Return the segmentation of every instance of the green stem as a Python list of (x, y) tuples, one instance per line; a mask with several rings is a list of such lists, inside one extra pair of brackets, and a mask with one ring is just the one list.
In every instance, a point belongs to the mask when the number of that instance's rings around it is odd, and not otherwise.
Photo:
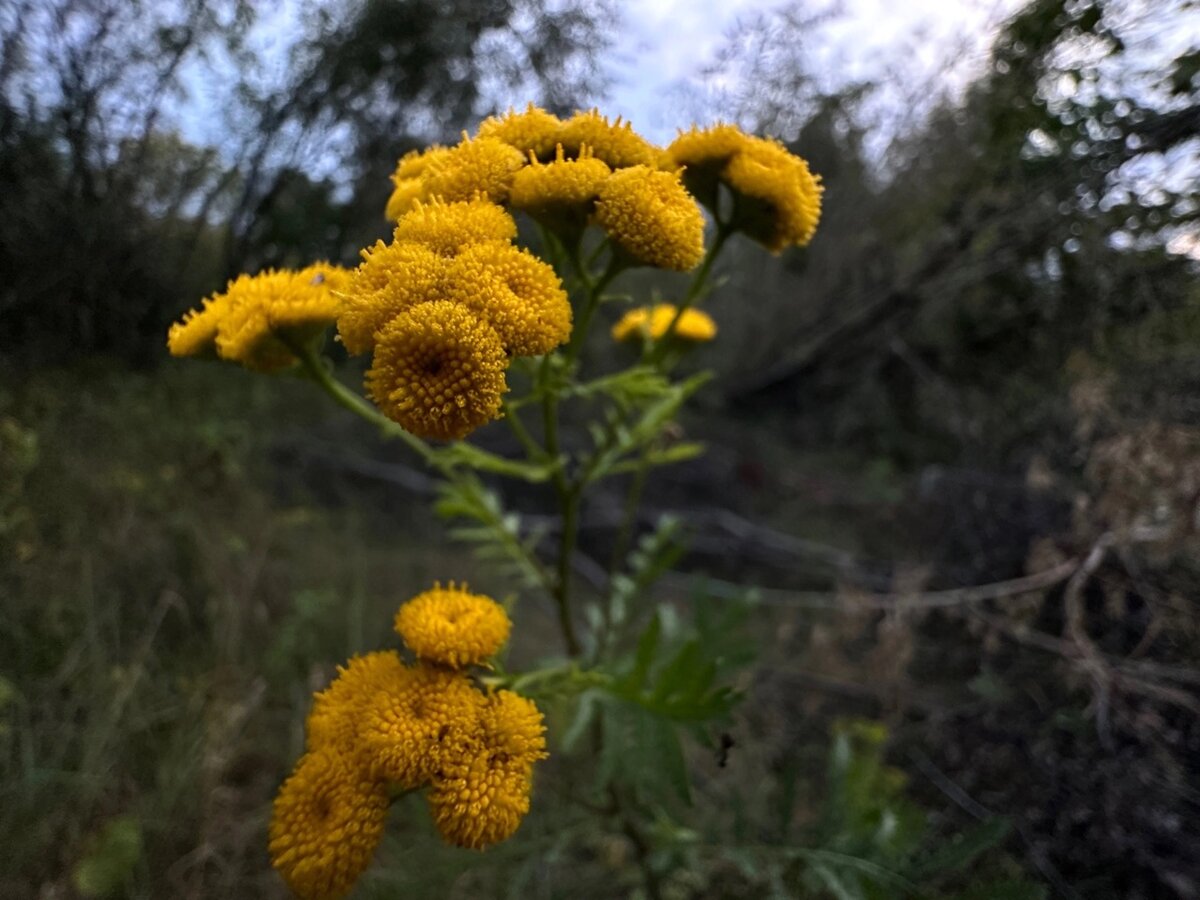
[(649, 362), (656, 365), (661, 363), (670, 347), (672, 337), (679, 322), (684, 314), (701, 295), (706, 285), (713, 266), (724, 245), (734, 230), (726, 223), (718, 222), (715, 236), (683, 299), (678, 305), (675, 313), (662, 336), (656, 341), (648, 357)]
[(318, 355), (310, 345), (285, 340), (289, 347), (301, 362), (306, 374), (340, 405), (378, 428), (385, 437), (401, 440), (430, 465), (437, 466), (437, 460), (432, 450), (425, 442), (379, 412), (362, 398), (347, 388), (334, 377), (326, 360)]
[(535, 442), (514, 408), (505, 400), (502, 404), (503, 418), (508, 424), (511, 430), (526, 453), (527, 457), (534, 462), (545, 462), (547, 457), (546, 451)]

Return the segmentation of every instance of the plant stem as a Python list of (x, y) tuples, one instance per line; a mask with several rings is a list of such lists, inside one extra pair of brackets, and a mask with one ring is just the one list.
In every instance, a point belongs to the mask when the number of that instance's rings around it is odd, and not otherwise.
[(648, 357), (648, 361), (656, 365), (662, 362), (671, 344), (671, 339), (682, 316), (700, 296), (703, 292), (716, 259), (728, 238), (732, 235), (733, 229), (725, 223), (718, 222), (715, 236), (683, 299), (678, 305), (675, 313), (662, 336), (655, 342), (652, 350)]
[(428, 464), (437, 466), (437, 461), (431, 448), (423, 441), (380, 413), (359, 396), (348, 389), (334, 377), (325, 359), (317, 355), (311, 346), (284, 340), (299, 359), (307, 375), (340, 405), (377, 427), (384, 436), (401, 440)]

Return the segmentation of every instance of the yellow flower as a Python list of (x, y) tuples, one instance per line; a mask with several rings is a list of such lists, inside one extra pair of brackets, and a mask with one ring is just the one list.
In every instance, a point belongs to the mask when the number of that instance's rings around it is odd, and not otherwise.
[(738, 126), (722, 123), (707, 128), (701, 129), (694, 126), (686, 132), (681, 131), (676, 138), (666, 149), (666, 156), (673, 168), (685, 166), (692, 167), (707, 166), (713, 164), (724, 165), (739, 150), (745, 145), (748, 136)]
[(313, 751), (302, 756), (293, 773), (284, 783), (275, 799), (269, 831), (269, 851), (272, 863), (296, 896), (304, 900), (337, 900), (350, 892), (359, 877), (368, 866), (383, 834), (389, 797), (385, 785), (364, 779), (343, 755), (330, 751)]
[(792, 154), (779, 142), (761, 138), (749, 138), (745, 147), (733, 156), (726, 167), (723, 178), (736, 194), (734, 226), (776, 253), (788, 245), (804, 246), (811, 240), (820, 218), (822, 188), (804, 160)]
[(368, 392), (383, 413), (417, 436), (446, 440), (459, 439), (498, 416), (502, 395), (507, 389), (505, 374), (507, 361), (502, 344), (494, 329), (458, 303), (442, 300), (418, 304), (397, 316), (378, 333), (373, 363), (365, 378)]
[(482, 197), (468, 200), (453, 202), (434, 201), (428, 204), (419, 204), (398, 221), (393, 238), (395, 242), (411, 241), (422, 244), (442, 256), (455, 256), (467, 246), (487, 241), (511, 241), (517, 234), (516, 224), (511, 215), (498, 205)]
[(421, 658), (456, 668), (482, 663), (497, 652), (508, 638), (511, 622), (503, 607), (487, 596), (469, 593), (465, 585), (457, 589), (452, 581), (446, 589), (436, 585), (400, 606), (395, 618), (395, 628), (409, 648)]
[(417, 202), (427, 200), (428, 195), (423, 177), (429, 169), (431, 162), (448, 152), (446, 148), (435, 146), (422, 151), (411, 151), (401, 158), (392, 177), (394, 189), (388, 201), (385, 212), (386, 218), (395, 221), (415, 206)]
[(640, 165), (614, 172), (601, 187), (595, 213), (596, 222), (637, 262), (661, 268), (685, 271), (695, 267), (704, 255), (703, 231), (704, 219), (700, 208), (680, 183), (678, 174), (656, 170)]
[(408, 671), (396, 651), (379, 651), (351, 658), (344, 667), (340, 666), (337, 675), (329, 687), (315, 695), (313, 705), (306, 722), (306, 747), (312, 751), (328, 749), (351, 756), (357, 755), (359, 744), (359, 722), (363, 711), (379, 704), (378, 698), (398, 694), (409, 682)]
[(530, 155), (543, 159), (553, 155), (562, 123), (557, 117), (530, 103), (524, 111), (519, 113), (511, 109), (502, 117), (490, 117), (480, 124), (477, 137), (494, 138), (520, 151), (523, 157)]
[(578, 112), (563, 124), (558, 137), (567, 157), (573, 158), (579, 156), (584, 146), (590, 147), (596, 158), (601, 160), (613, 169), (642, 165), (655, 168), (661, 160), (661, 150), (634, 132), (630, 123), (623, 123), (620, 117), (613, 123), (594, 109), (586, 112)]
[(385, 209), (385, 218), (395, 221), (416, 206), (418, 202), (426, 198), (426, 194), (423, 182), (419, 179), (400, 179), (395, 182), (394, 189), (387, 202)]
[(606, 163), (592, 156), (590, 148), (582, 148), (578, 159), (566, 159), (561, 145), (558, 146), (554, 160), (545, 164), (531, 160), (531, 164), (515, 174), (508, 202), (512, 207), (530, 212), (534, 216), (551, 219), (580, 213), (580, 225), (590, 211), (602, 185), (612, 172)]
[(361, 710), (358, 719), (361, 738), (360, 753), (366, 767), (371, 774), (403, 789), (415, 789), (427, 783), (439, 769), (446, 754), (465, 741), (474, 740), (480, 726), (480, 717), (485, 699), (465, 674), (422, 664), (405, 670), (404, 682), (394, 691), (374, 696), (369, 706)]
[(682, 179), (685, 186), (700, 202), (711, 210), (715, 211), (717, 202), (717, 185), (730, 159), (749, 142), (749, 137), (733, 124), (719, 124), (702, 130), (694, 127), (687, 132), (680, 132), (676, 139), (666, 148), (665, 161), (674, 169), (683, 168)]
[[(671, 304), (660, 304), (650, 308), (644, 307), (630, 310), (614, 326), (611, 333), (614, 341), (625, 341), (633, 339), (646, 339), (659, 340), (665, 335), (677, 312), (677, 307)], [(708, 314), (693, 308), (687, 308), (681, 315), (673, 331), (673, 337), (690, 342), (704, 342), (712, 340), (716, 334), (716, 324)]]
[(495, 138), (487, 137), (472, 139), (464, 135), (463, 140), (455, 147), (433, 158), (422, 176), (428, 196), (450, 201), (468, 200), (480, 194), (485, 194), (494, 201), (503, 202), (507, 197), (513, 174), (525, 164), (526, 158), (520, 151)]
[(526, 250), (507, 244), (493, 242), (469, 247), (449, 264), (444, 295), (470, 309), (494, 328), (508, 354), (514, 356), (543, 355), (568, 340), (571, 331), (572, 309), (566, 292), (553, 268)]
[(317, 335), (336, 321), (341, 306), (337, 294), (347, 276), (340, 268), (320, 263), (296, 272), (268, 270), (255, 276), (240, 275), (227, 288), (228, 306), (217, 326), (216, 347), (219, 355), (255, 370), (274, 371), (293, 365), (296, 360), (290, 348), (280, 337), (302, 343)]
[(448, 261), (427, 246), (413, 241), (401, 241), (386, 245), (380, 240), (372, 248), (362, 251), (363, 262), (352, 274), (343, 296), (343, 306), (337, 321), (339, 335), (349, 354), (357, 354), (374, 350), (376, 333), (400, 313), (419, 303), (440, 298), (447, 278)]
[(208, 299), (204, 299), (201, 310), (189, 310), (180, 321), (172, 324), (169, 328), (167, 346), (171, 355), (179, 357), (194, 356), (216, 356), (216, 342), (219, 325), (229, 310), (229, 294), (219, 293)]
[(447, 754), (429, 792), (429, 801), (435, 826), (445, 840), (458, 846), (481, 849), (508, 838), (516, 831), (530, 807), (533, 763), (546, 756), (542, 716), (532, 702), (511, 692), (501, 691), (489, 696), (481, 717), (481, 729), (478, 741), (461, 743)]

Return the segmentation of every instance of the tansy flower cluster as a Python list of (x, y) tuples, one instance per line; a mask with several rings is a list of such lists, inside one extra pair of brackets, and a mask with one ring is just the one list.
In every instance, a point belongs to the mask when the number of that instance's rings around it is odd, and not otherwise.
[(659, 340), (665, 336), (673, 321), (675, 324), (671, 334), (674, 339), (695, 343), (711, 341), (716, 337), (716, 324), (708, 314), (700, 310), (687, 308), (680, 315), (676, 306), (671, 304), (658, 304), (652, 307), (641, 307), (628, 311), (613, 327), (611, 333), (613, 340), (620, 342), (639, 340)]
[(391, 243), (378, 242), (362, 254), (364, 260), (348, 281), (338, 322), (340, 338), (350, 353), (374, 353), (366, 379), (366, 390), (384, 414), (418, 436), (445, 440), (458, 439), (497, 417), (507, 385), (505, 372), (512, 357), (546, 354), (570, 338), (572, 310), (563, 285), (551, 266), (512, 243), (517, 227), (509, 212), (480, 195), (469, 200), (417, 202), (397, 223)]
[(187, 312), (182, 320), (172, 325), (168, 334), (168, 350), (175, 356), (217, 356), (259, 371), (278, 371), (296, 363), (293, 348), (324, 332), (337, 318), (341, 305), (338, 293), (349, 274), (343, 269), (323, 263), (318, 263), (298, 271), (268, 270), (254, 276), (242, 275), (229, 283), (225, 291), (205, 300), (201, 308)]
[(820, 218), (822, 190), (818, 178), (811, 173), (805, 161), (791, 153), (779, 141), (747, 135), (734, 125), (720, 124), (706, 129), (693, 128), (680, 134), (665, 152), (672, 165), (682, 167), (684, 182), (690, 192), (716, 215), (718, 207), (718, 185), (723, 184), (733, 195), (733, 210), (730, 225), (777, 253), (789, 245), (804, 246), (811, 240)]
[(383, 833), (390, 799), (398, 792), (425, 789), (434, 824), (446, 842), (479, 850), (513, 835), (530, 806), (533, 764), (546, 756), (542, 715), (531, 701), (507, 690), (482, 692), (471, 679), (465, 667), (482, 664), (505, 644), (510, 630), (509, 618), (499, 603), (451, 584), (446, 588), (436, 586), (405, 603), (396, 615), (396, 629), (418, 660), (407, 665), (396, 651), (380, 651), (351, 659), (326, 690), (317, 694), (306, 724), (306, 750), (274, 801), (269, 847), (272, 863), (301, 900), (334, 900), (347, 894), (368, 866)]
[(579, 112), (565, 121), (531, 104), (526, 110), (484, 120), (474, 137), (467, 135), (453, 148), (435, 147), (403, 156), (393, 176), (394, 189), (385, 210), (390, 219), (402, 216), (421, 202), (436, 198), (445, 201), (465, 200), (484, 193), (493, 201), (523, 211), (560, 233), (576, 233), (592, 222), (605, 230), (628, 263), (682, 271), (693, 269), (703, 258), (704, 215), (688, 192), (663, 151), (633, 131), (629, 122), (611, 121), (595, 110)]

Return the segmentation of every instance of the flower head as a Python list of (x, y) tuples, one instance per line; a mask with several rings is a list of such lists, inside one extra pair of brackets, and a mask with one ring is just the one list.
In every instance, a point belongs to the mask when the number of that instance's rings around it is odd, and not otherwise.
[(396, 221), (427, 197), (424, 184), (420, 179), (396, 179), (393, 191), (389, 197), (385, 209), (385, 218), (392, 221)]
[(447, 278), (448, 260), (424, 244), (413, 241), (401, 241), (385, 244), (378, 240), (372, 248), (362, 251), (363, 262), (353, 273), (344, 291), (343, 304), (337, 323), (340, 337), (348, 352), (358, 354), (374, 350), (376, 333), (400, 313), (419, 303), (440, 298)]
[(510, 242), (517, 235), (516, 222), (502, 207), (486, 199), (474, 198), (468, 200), (449, 202), (434, 201), (428, 204), (420, 204), (399, 219), (394, 234), (394, 243), (409, 241), (421, 244), (442, 256), (453, 257), (470, 245), (488, 241)]
[(494, 328), (508, 354), (514, 356), (543, 355), (568, 340), (571, 331), (572, 311), (567, 294), (553, 268), (529, 252), (509, 244), (487, 243), (469, 247), (449, 264), (446, 296), (470, 309)]
[[(648, 339), (659, 340), (664, 336), (677, 315), (677, 307), (671, 304), (659, 304), (652, 307), (642, 307), (628, 311), (614, 326), (611, 333), (614, 341), (644, 340)], [(693, 308), (686, 308), (676, 323), (671, 336), (677, 339), (692, 342), (704, 342), (712, 340), (716, 334), (716, 324), (708, 314)]]
[(335, 323), (340, 307), (337, 291), (343, 288), (347, 273), (337, 267), (319, 263), (298, 271), (267, 271), (254, 276), (241, 275), (228, 286), (225, 313), (217, 323), (216, 348), (220, 356), (256, 370), (273, 371), (289, 367), (296, 361), (288, 342), (305, 342)]
[(345, 756), (332, 751), (318, 750), (303, 755), (292, 774), (282, 786), (275, 800), (269, 831), (269, 848), (272, 864), (300, 900), (337, 900), (349, 893), (359, 877), (368, 866), (383, 834), (389, 797), (385, 785), (364, 778)]
[(478, 128), (478, 137), (494, 138), (520, 151), (523, 156), (532, 155), (537, 158), (545, 158), (553, 155), (562, 123), (557, 117), (530, 103), (524, 111), (519, 113), (510, 108), (504, 116), (487, 118)]
[(421, 658), (456, 668), (482, 663), (497, 652), (508, 638), (511, 622), (503, 607), (485, 595), (471, 594), (465, 587), (456, 588), (453, 582), (446, 588), (436, 585), (400, 606), (395, 618), (395, 628), (409, 648)]
[(444, 839), (459, 846), (481, 849), (506, 839), (514, 833), (529, 810), (533, 764), (546, 756), (542, 716), (532, 702), (511, 692), (499, 691), (489, 696), (481, 717), (479, 737), (476, 741), (462, 743), (446, 756), (429, 790), (429, 801), (436, 828)]
[(568, 158), (580, 156), (583, 146), (590, 147), (595, 157), (614, 169), (636, 166), (656, 167), (661, 157), (660, 150), (633, 131), (631, 124), (618, 118), (614, 123), (594, 109), (586, 112), (579, 112), (563, 123), (557, 139)]
[(667, 269), (685, 271), (695, 267), (703, 257), (704, 249), (703, 237), (704, 219), (700, 208), (680, 183), (678, 174), (655, 170), (639, 164), (613, 173), (601, 187), (595, 213), (595, 220), (625, 252), (639, 263)]
[(220, 321), (228, 314), (230, 302), (228, 293), (219, 293), (203, 301), (202, 309), (186, 311), (182, 320), (171, 325), (168, 334), (168, 349), (171, 355), (179, 357), (192, 356), (216, 356), (216, 343)]
[(820, 218), (822, 190), (818, 180), (810, 171), (806, 162), (776, 141), (759, 138), (748, 138), (745, 146), (731, 158), (722, 177), (735, 193), (735, 226), (776, 254), (788, 245), (804, 246), (811, 240)]
[(408, 682), (408, 671), (396, 651), (378, 651), (350, 659), (345, 666), (340, 666), (337, 675), (329, 687), (315, 695), (313, 705), (306, 722), (306, 745), (310, 751), (333, 750), (351, 757), (356, 756), (359, 740), (359, 722), (364, 710), (372, 708), (380, 702), (377, 698), (397, 694)]
[(544, 164), (531, 159), (531, 164), (515, 174), (509, 198), (510, 206), (530, 212), (535, 217), (552, 220), (577, 215), (582, 223), (590, 211), (602, 185), (611, 173), (610, 167), (603, 161), (593, 157), (590, 148), (584, 147), (576, 159), (565, 159), (563, 148), (559, 144), (554, 160)]
[(685, 186), (700, 202), (711, 210), (716, 210), (717, 186), (729, 160), (748, 143), (749, 137), (735, 125), (719, 124), (702, 130), (695, 127), (686, 132), (681, 131), (675, 140), (666, 148), (665, 157), (672, 168), (683, 168), (682, 177)]
[(379, 331), (373, 361), (366, 380), (367, 391), (383, 413), (417, 436), (447, 440), (459, 439), (498, 416), (502, 395), (507, 389), (505, 374), (507, 359), (501, 342), (494, 329), (460, 304), (442, 300), (417, 304), (399, 315)]
[(494, 201), (503, 202), (507, 197), (513, 174), (525, 164), (526, 157), (521, 151), (493, 137), (470, 138), (465, 136), (459, 144), (432, 159), (428, 168), (422, 176), (428, 196), (450, 201), (467, 200), (484, 193)]
[(360, 753), (366, 767), (371, 774), (403, 789), (413, 789), (425, 785), (440, 768), (445, 755), (463, 742), (475, 739), (485, 698), (463, 673), (423, 664), (405, 669), (405, 676), (393, 691), (375, 696), (359, 714)]
[(419, 202), (429, 200), (424, 177), (432, 162), (447, 153), (447, 148), (435, 145), (423, 151), (414, 150), (402, 156), (392, 177), (394, 189), (388, 201), (385, 211), (385, 217), (395, 222)]

